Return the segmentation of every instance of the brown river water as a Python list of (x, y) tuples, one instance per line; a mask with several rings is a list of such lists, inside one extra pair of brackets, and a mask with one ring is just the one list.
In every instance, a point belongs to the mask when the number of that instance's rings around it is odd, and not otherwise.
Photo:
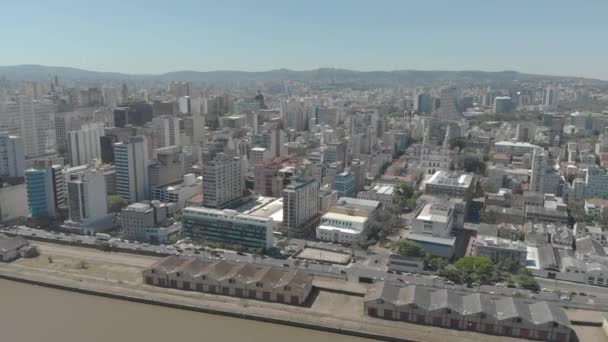
[(30, 285), (0, 279), (0, 342), (123, 342), (216, 341), (313, 342), (323, 342), (370, 341), (365, 339), (299, 328), (215, 315), (192, 312), (75, 293)]

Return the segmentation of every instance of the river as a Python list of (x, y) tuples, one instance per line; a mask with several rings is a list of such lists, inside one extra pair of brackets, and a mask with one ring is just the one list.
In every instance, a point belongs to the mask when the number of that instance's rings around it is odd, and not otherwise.
[(115, 342), (218, 341), (313, 342), (319, 341), (338, 342), (354, 341), (370, 341), (365, 339), (249, 320), (199, 313), (129, 302), (41, 287), (4, 280), (0, 280), (0, 341), (15, 342)]

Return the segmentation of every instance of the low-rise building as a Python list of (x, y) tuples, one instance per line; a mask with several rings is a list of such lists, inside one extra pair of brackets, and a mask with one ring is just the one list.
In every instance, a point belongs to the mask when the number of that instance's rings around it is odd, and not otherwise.
[(121, 215), (122, 224), (126, 239), (154, 243), (166, 243), (170, 241), (172, 237), (177, 235), (181, 228), (180, 224), (168, 219), (168, 206), (158, 201), (151, 201), (151, 203), (135, 203), (128, 206), (122, 210)]
[(357, 194), (357, 198), (368, 200), (378, 201), (384, 204), (392, 203), (393, 199), (393, 195), (395, 188), (395, 186), (391, 184), (382, 184), (380, 183), (373, 186), (370, 190), (366, 191), (361, 191)]
[(287, 270), (247, 263), (207, 260), (195, 257), (170, 256), (161, 260), (142, 272), (144, 282), (149, 285), (215, 294), (295, 305), (304, 305), (312, 289), (312, 277), (299, 270)]
[(261, 248), (266, 249), (272, 248), (274, 244), (273, 231), (274, 224), (272, 217), (263, 217), (244, 214), (239, 214), (237, 211), (228, 209), (220, 210), (207, 208), (187, 207), (182, 211), (183, 231), (184, 235), (200, 242), (208, 242), (221, 243), (255, 249)]
[(320, 224), (316, 229), (316, 237), (320, 240), (349, 244), (356, 242), (361, 233), (365, 230), (370, 219), (380, 207), (380, 202), (374, 201), (344, 197), (339, 199), (337, 203), (329, 208), (328, 212), (322, 216)]
[(399, 272), (420, 273), (424, 270), (424, 259), (422, 258), (410, 257), (398, 254), (391, 254), (389, 257), (387, 266), (389, 271), (395, 272)]
[(0, 233), (0, 262), (8, 262), (26, 254), (29, 248), (29, 242), (24, 238), (19, 236), (15, 237), (8, 237)]
[(485, 256), (491, 259), (493, 263), (497, 264), (498, 263), (508, 259), (521, 266), (525, 266), (527, 255), (527, 247), (523, 242), (490, 236), (478, 235), (474, 241), (473, 250), (473, 254), (477, 256)]
[(466, 174), (452, 173), (445, 171), (436, 171), (425, 184), (425, 193), (435, 195), (446, 195), (450, 197), (456, 197), (464, 199), (467, 201), (471, 200), (474, 188), (474, 174)]
[(416, 285), (403, 287), (383, 282), (377, 284), (368, 291), (364, 300), (364, 311), (368, 316), (391, 320), (462, 330), (534, 340), (568, 342), (572, 331), (571, 324), (565, 312), (557, 305), (544, 302), (532, 302), (510, 297), (497, 299), (480, 293), (463, 293), (452, 290), (424, 287)]

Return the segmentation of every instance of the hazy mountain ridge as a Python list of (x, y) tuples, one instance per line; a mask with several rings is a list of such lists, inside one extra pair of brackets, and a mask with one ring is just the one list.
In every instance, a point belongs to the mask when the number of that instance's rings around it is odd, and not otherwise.
[(434, 71), (412, 70), (378, 71), (358, 71), (342, 69), (324, 68), (305, 71), (282, 69), (258, 72), (236, 71), (209, 71), (205, 72), (185, 70), (153, 75), (139, 74), (128, 74), (112, 72), (100, 72), (68, 67), (58, 67), (38, 65), (17, 65), (15, 66), (0, 66), (0, 79), (4, 78), (11, 81), (46, 81), (57, 75), (61, 80), (74, 81), (105, 81), (109, 80), (138, 81), (155, 81), (188, 80), (195, 83), (212, 84), (222, 84), (238, 82), (305, 81), (310, 81), (344, 83), (358, 82), (382, 85), (417, 85), (430, 84), (443, 81), (472, 82), (504, 82), (560, 79), (585, 80), (604, 84), (608, 82), (580, 77), (554, 76), (528, 74), (511, 71), (490, 72), (482, 71)]

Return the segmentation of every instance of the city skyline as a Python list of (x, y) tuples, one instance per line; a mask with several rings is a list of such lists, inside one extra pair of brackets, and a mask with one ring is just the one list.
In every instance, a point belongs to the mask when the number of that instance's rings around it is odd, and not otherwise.
[[(512, 70), (528, 73), (608, 79), (608, 71), (602, 62), (608, 48), (599, 43), (607, 27), (602, 15), (608, 8), (606, 2), (592, 1), (576, 4), (563, 1), (539, 1), (522, 7), (512, 3), (508, 5), (465, 1), (455, 8), (442, 1), (430, 4), (389, 1), (372, 4), (356, 1), (334, 3), (330, 6), (314, 1), (305, 5), (285, 4), (275, 1), (260, 1), (253, 3), (238, 1), (227, 4), (200, 4), (188, 1), (176, 6), (155, 2), (134, 2), (111, 5), (116, 1), (84, 5), (69, 1), (59, 1), (50, 6), (46, 4), (16, 3), (3, 5), (12, 16), (4, 18), (1, 33), (6, 34), (7, 50), (0, 58), (0, 65), (35, 64), (65, 66), (97, 71), (133, 74), (153, 74), (183, 70), (211, 71), (220, 70), (264, 71), (277, 69), (308, 70), (326, 67), (364, 71), (381, 70), (473, 70), (493, 71)], [(29, 41), (37, 44), (22, 44)]]

